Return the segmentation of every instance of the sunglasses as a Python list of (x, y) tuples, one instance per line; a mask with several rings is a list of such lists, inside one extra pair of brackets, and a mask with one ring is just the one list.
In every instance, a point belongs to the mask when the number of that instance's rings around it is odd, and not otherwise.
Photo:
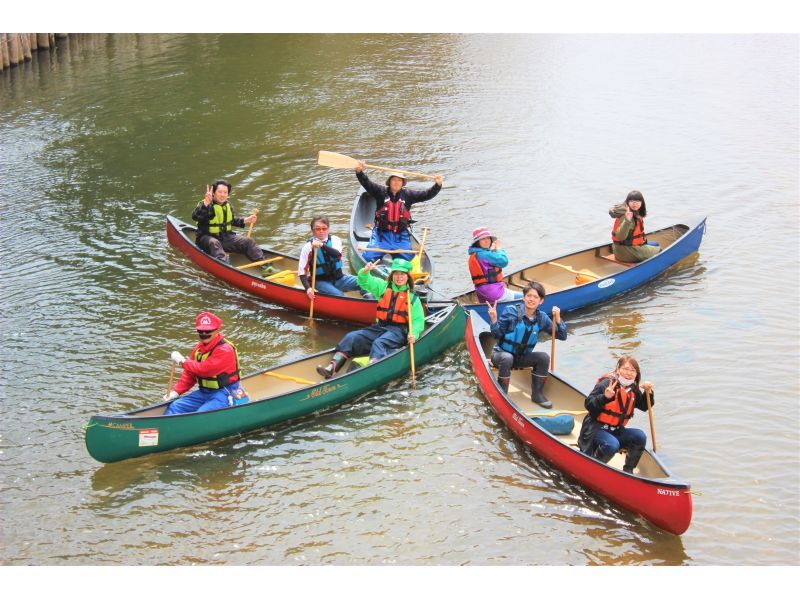
[(198, 336), (203, 339), (209, 338), (213, 335), (213, 331), (211, 331), (197, 330)]

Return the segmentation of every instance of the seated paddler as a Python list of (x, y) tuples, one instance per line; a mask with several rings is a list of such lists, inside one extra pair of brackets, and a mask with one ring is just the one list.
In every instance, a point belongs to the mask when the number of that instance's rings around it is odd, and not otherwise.
[[(181, 375), (172, 390), (163, 400), (174, 400), (166, 410), (165, 415), (210, 411), (248, 402), (248, 396), (240, 381), (240, 367), (236, 347), (222, 335), (223, 321), (212, 312), (201, 312), (196, 319), (196, 330), (200, 340), (186, 359), (177, 351), (172, 351), (171, 359), (182, 369)], [(196, 383), (198, 388), (192, 392), (188, 392)]]
[[(378, 360), (403, 347), (408, 343), (415, 343), (424, 330), (424, 322), (425, 316), (421, 301), (414, 291), (414, 284), (411, 276), (412, 264), (406, 260), (399, 258), (393, 260), (389, 277), (386, 281), (371, 275), (371, 271), (378, 265), (379, 261), (369, 262), (358, 272), (357, 280), (362, 289), (379, 299), (376, 310), (376, 322), (366, 328), (350, 332), (338, 343), (331, 361), (326, 366), (318, 365), (317, 372), (325, 378), (329, 378), (339, 371), (349, 358), (369, 355), (369, 362)], [(409, 313), (411, 323), (409, 327)]]
[(585, 400), (585, 406), (588, 412), (583, 421), (578, 441), (579, 450), (605, 463), (611, 460), (621, 448), (627, 451), (622, 471), (633, 473), (645, 448), (646, 440), (645, 432), (627, 425), (634, 414), (634, 409), (648, 411), (648, 403), (646, 393), (650, 393), (650, 406), (655, 404), (652, 381), (641, 381), (641, 371), (637, 360), (629, 356), (622, 356), (618, 361), (614, 370), (601, 376), (596, 380), (594, 388)]
[(235, 233), (233, 227), (243, 228), (247, 225), (255, 222), (257, 218), (255, 214), (245, 217), (237, 217), (228, 199), (232, 189), (231, 184), (224, 180), (216, 180), (212, 186), (207, 186), (206, 194), (194, 210), (191, 217), (197, 224), (196, 244), (205, 252), (215, 258), (225, 262), (230, 262), (226, 253), (239, 253), (244, 254), (252, 261), (260, 261), (264, 259), (264, 253), (253, 238)]
[(557, 340), (567, 340), (567, 325), (561, 318), (559, 307), (553, 307), (554, 324), (550, 317), (540, 308), (546, 296), (544, 287), (539, 282), (531, 282), (523, 290), (523, 300), (521, 304), (513, 304), (505, 308), (498, 320), (496, 303), (487, 305), (491, 326), (491, 334), (496, 340), (490, 360), (498, 369), (498, 382), (504, 392), (508, 393), (512, 368), (520, 369), (531, 367), (531, 400), (546, 409), (552, 408), (552, 404), (542, 392), (548, 376), (550, 358), (547, 353), (534, 351), (540, 331), (551, 335), (555, 324)]
[(410, 209), (413, 204), (430, 200), (438, 194), (444, 182), (440, 174), (434, 177), (435, 183), (427, 189), (421, 190), (407, 189), (407, 178), (402, 173), (390, 172), (385, 185), (373, 182), (363, 171), (365, 163), (360, 160), (355, 169), (357, 178), (367, 193), (375, 199), (378, 207), (375, 213), (374, 225), (368, 245), (363, 254), (364, 259), (368, 262), (383, 259), (384, 252), (369, 251), (369, 248), (378, 248), (386, 250), (399, 250), (408, 249), (409, 253), (395, 254), (407, 260), (412, 260), (415, 254), (411, 249), (411, 240), (409, 230), (412, 220)]
[(503, 280), (502, 269), (508, 265), (508, 257), (498, 238), (492, 235), (488, 228), (481, 227), (474, 230), (471, 244), (468, 250), (468, 267), (475, 290), (478, 302), (485, 303), (506, 302), (521, 298), (523, 294), (507, 289)]

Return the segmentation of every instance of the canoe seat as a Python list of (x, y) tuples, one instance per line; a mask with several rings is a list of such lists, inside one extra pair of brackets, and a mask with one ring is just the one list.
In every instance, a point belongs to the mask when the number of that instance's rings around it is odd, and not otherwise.
[(624, 262), (617, 260), (613, 253), (608, 255), (601, 255), (597, 256), (612, 262), (626, 267), (631, 267), (637, 264), (636, 263)]

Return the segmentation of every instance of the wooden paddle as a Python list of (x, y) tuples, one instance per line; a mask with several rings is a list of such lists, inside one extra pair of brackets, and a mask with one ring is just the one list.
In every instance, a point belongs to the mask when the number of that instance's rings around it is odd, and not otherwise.
[[(360, 163), (357, 159), (338, 153), (320, 150), (318, 153), (318, 163), (323, 166), (342, 169), (343, 168), (353, 169)], [(365, 167), (380, 170), (393, 172), (430, 179), (434, 179), (434, 176), (411, 171), (405, 171), (394, 168), (365, 164)]]
[(264, 376), (265, 375), (271, 376), (279, 379), (292, 381), (299, 384), (310, 385), (316, 384), (318, 383), (298, 377), (272, 372), (264, 372)]
[(589, 412), (585, 411), (576, 411), (562, 410), (560, 411), (553, 411), (537, 412), (525, 413), (526, 416), (531, 417), (552, 417), (564, 414), (576, 416), (585, 415)]
[(602, 277), (588, 270), (580, 271), (576, 270), (569, 266), (553, 262), (548, 262), (548, 264), (567, 270), (575, 274), (581, 275), (585, 276), (590, 277), (596, 280)]
[(412, 253), (412, 250), (406, 249), (387, 249), (368, 247), (358, 247), (357, 250), (359, 252), (365, 252), (365, 251), (382, 253), (391, 254), (399, 254), (406, 253), (404, 254)]
[[(254, 221), (250, 223), (247, 234), (247, 237), (251, 237), (251, 235), (255, 221)], [(254, 208), (252, 212), (252, 216), (257, 216), (259, 212), (259, 209), (255, 208)]]
[[(415, 364), (414, 347), (414, 343), (409, 343), (410, 356), (412, 376), (412, 388), (416, 388), (415, 375)], [(407, 299), (408, 321), (408, 326), (409, 334), (413, 334), (412, 331), (412, 312), (411, 295), (409, 291), (407, 291)]]
[(656, 452), (656, 440), (654, 424), (654, 420), (651, 403), (650, 392), (649, 388), (645, 390), (645, 394), (647, 402), (651, 433), (653, 452)]
[(553, 311), (552, 326), (551, 354), (550, 367), (550, 371), (554, 371), (555, 367), (555, 363), (556, 329), (557, 325), (556, 324), (554, 312)]
[(167, 391), (166, 395), (167, 393), (168, 396), (172, 389), (174, 376), (176, 369), (177, 364), (174, 360), (172, 363), (168, 384)]
[[(314, 293), (316, 293), (316, 277), (317, 261), (317, 257), (318, 247), (315, 246), (313, 249), (313, 254), (312, 279), (311, 288), (314, 289)], [(313, 319), (314, 305), (314, 298), (312, 298), (310, 302), (309, 318)]]
[(273, 262), (278, 260), (283, 259), (283, 256), (278, 256), (276, 257), (250, 263), (240, 266), (235, 268), (240, 270), (258, 266)]

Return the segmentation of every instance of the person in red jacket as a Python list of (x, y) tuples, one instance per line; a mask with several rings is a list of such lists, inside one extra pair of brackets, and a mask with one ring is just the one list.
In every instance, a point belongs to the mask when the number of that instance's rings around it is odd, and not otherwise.
[[(188, 358), (184, 358), (178, 351), (172, 351), (171, 359), (184, 370), (170, 393), (166, 394), (163, 400), (172, 401), (164, 415), (169, 415), (208, 411), (245, 403), (249, 400), (247, 394), (240, 382), (240, 371), (237, 351), (234, 345), (221, 335), (222, 320), (211, 312), (202, 312), (196, 318), (196, 329), (200, 339)], [(185, 395), (196, 383), (199, 388)]]

